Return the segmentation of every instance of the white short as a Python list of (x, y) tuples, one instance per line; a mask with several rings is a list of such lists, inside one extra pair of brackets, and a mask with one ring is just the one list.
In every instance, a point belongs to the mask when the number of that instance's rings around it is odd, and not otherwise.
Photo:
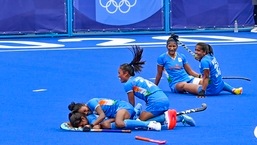
[(201, 78), (194, 78), (192, 82), (194, 84), (195, 84), (199, 85)]

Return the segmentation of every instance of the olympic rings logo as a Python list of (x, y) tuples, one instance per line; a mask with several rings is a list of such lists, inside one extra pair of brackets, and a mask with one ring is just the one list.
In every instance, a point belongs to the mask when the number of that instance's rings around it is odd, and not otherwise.
[(104, 4), (103, 5), (102, 0), (99, 0), (99, 4), (104, 8), (105, 8), (108, 13), (113, 14), (117, 12), (118, 10), (122, 13), (127, 13), (129, 12), (131, 8), (135, 6), (137, 2), (137, 0), (134, 0), (134, 2), (132, 5), (129, 0), (120, 0), (120, 2), (116, 2), (115, 0), (109, 0)]

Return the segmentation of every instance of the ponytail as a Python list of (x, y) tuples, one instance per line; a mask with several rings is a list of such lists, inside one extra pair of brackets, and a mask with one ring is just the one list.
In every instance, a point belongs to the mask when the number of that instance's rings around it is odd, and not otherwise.
[(141, 46), (135, 45), (129, 50), (132, 52), (133, 56), (133, 58), (131, 62), (129, 63), (125, 63), (121, 65), (120, 64), (120, 68), (124, 71), (127, 71), (128, 72), (130, 76), (134, 76), (135, 74), (136, 73), (141, 72), (142, 69), (144, 64), (145, 64), (145, 61), (141, 61), (142, 57), (143, 49), (139, 47)]

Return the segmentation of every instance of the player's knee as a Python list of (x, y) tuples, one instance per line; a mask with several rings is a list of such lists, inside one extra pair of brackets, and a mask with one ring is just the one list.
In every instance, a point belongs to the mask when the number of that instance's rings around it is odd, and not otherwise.
[(183, 91), (184, 91), (184, 87), (186, 83), (187, 82), (180, 82), (182, 83), (177, 83), (176, 87), (177, 91), (180, 91), (178, 92)]
[(102, 122), (101, 125), (101, 127), (107, 129), (111, 128), (111, 127), (110, 123), (104, 122)]
[(124, 121), (115, 121), (115, 124), (117, 128), (124, 128), (125, 126), (125, 125)]

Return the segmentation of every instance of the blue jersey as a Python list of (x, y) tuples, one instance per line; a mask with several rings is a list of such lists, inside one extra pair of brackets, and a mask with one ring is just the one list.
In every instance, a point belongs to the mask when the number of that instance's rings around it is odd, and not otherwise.
[(152, 82), (141, 77), (130, 77), (126, 83), (124, 84), (124, 88), (127, 93), (133, 92), (136, 97), (145, 101), (146, 103), (146, 110), (147, 112), (151, 112), (154, 116), (157, 116), (161, 114), (169, 108), (169, 102), (168, 98), (164, 92), (156, 85)]
[(176, 57), (173, 59), (167, 52), (160, 55), (157, 60), (157, 64), (164, 67), (164, 68), (168, 74), (167, 78), (168, 78), (169, 85), (171, 88), (176, 84), (180, 82), (188, 82), (192, 80), (193, 78), (192, 76), (188, 75), (184, 68), (184, 65), (188, 63), (185, 56), (184, 55), (177, 52)]
[(94, 121), (95, 123), (95, 121), (98, 117), (98, 115), (94, 114), (90, 114), (85, 117), (88, 119), (89, 124), (92, 124)]
[(120, 109), (126, 109), (130, 114), (132, 119), (134, 115), (135, 114), (133, 106), (129, 103), (125, 101), (115, 100), (104, 98), (94, 98), (90, 100), (89, 100), (86, 105), (88, 106), (91, 111), (95, 114), (98, 114), (96, 113), (96, 109), (99, 105), (105, 114), (107, 118), (115, 118), (117, 113)]
[(152, 82), (141, 77), (130, 77), (128, 81), (124, 84), (124, 88), (126, 92), (126, 93), (133, 92), (135, 96), (142, 100), (147, 101), (148, 96), (149, 96), (154, 93), (161, 90), (161, 89)]
[(221, 92), (224, 87), (224, 83), (222, 79), (221, 73), (218, 62), (217, 61), (215, 57), (210, 55), (206, 55), (201, 59), (199, 67), (202, 75), (205, 69), (209, 69), (210, 73), (209, 79), (209, 83), (206, 89), (206, 95), (215, 95)]

